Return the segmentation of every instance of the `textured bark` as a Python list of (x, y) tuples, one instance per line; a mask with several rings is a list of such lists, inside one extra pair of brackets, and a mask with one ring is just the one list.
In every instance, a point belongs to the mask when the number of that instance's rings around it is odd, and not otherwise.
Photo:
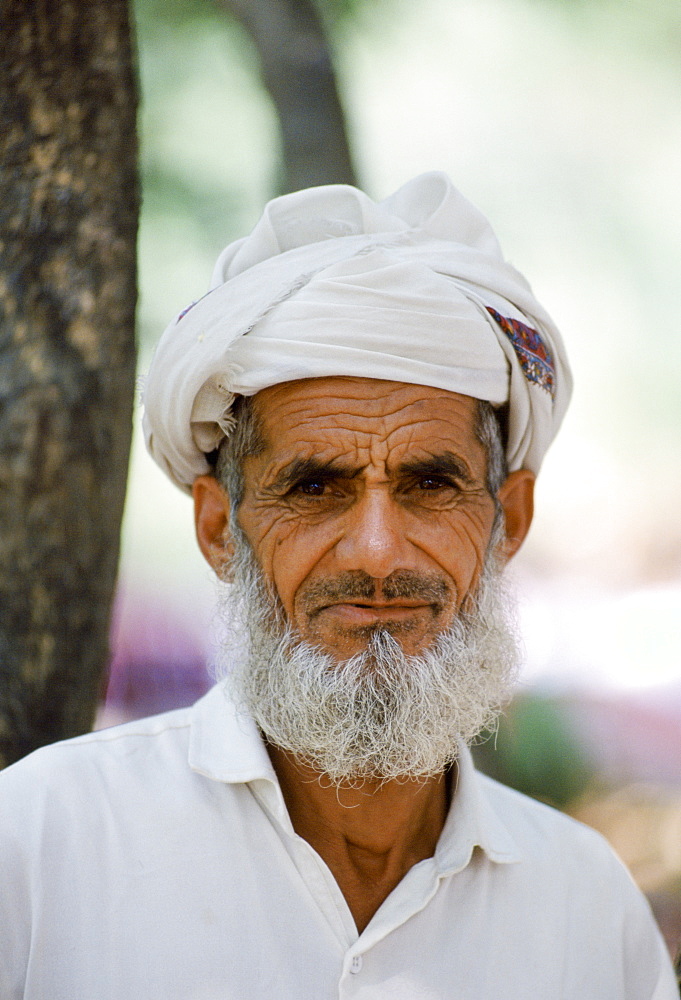
[(135, 250), (138, 207), (136, 163), (136, 83), (126, 0), (3, 0), (0, 97), (0, 767), (45, 743), (90, 729), (108, 653), (108, 623), (118, 557), (118, 542), (129, 450), (134, 377)]
[(222, 6), (239, 20), (251, 36), (260, 57), (263, 80), (277, 111), (282, 137), (284, 175), (282, 179), (283, 190), (290, 191), (326, 183), (355, 183), (355, 176), (329, 48), (319, 16), (313, 0), (219, 0)]

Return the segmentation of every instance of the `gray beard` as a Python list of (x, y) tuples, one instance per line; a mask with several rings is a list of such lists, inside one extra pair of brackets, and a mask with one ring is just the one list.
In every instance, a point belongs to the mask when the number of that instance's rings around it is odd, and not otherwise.
[[(457, 759), (460, 743), (470, 743), (481, 730), (491, 727), (510, 695), (520, 661), (513, 607), (491, 553), (470, 609), (458, 615), (453, 624), (419, 655), (406, 655), (395, 637), (378, 627), (360, 653), (342, 662), (300, 639), (287, 624), (279, 600), (271, 594), (248, 544), (238, 529), (234, 531), (235, 554), (229, 568), (232, 584), (221, 598), (219, 612), (223, 626), (243, 640), (243, 629), (248, 637), (248, 651), (222, 672), (237, 707), (251, 716), (269, 742), (293, 754), (300, 762), (326, 775), (331, 784), (360, 784), (366, 780), (421, 779), (440, 774)], [(224, 654), (232, 644), (227, 637)]]

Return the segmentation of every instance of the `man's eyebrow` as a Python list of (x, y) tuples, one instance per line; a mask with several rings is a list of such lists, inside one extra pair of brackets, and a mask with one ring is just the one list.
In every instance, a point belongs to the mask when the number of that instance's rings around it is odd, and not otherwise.
[(361, 469), (338, 461), (330, 461), (326, 462), (315, 458), (295, 459), (282, 468), (268, 485), (269, 489), (284, 492), (303, 480), (316, 479), (326, 481), (333, 479), (353, 479), (360, 473)]
[(431, 476), (445, 476), (456, 479), (465, 485), (473, 485), (475, 481), (466, 463), (458, 456), (451, 452), (445, 452), (422, 459), (413, 459), (400, 463), (397, 469), (398, 474), (402, 476), (424, 477)]

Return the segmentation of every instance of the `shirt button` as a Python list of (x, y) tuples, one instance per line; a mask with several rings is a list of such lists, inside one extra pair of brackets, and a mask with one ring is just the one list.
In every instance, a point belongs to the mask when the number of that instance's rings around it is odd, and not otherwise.
[(353, 975), (359, 973), (362, 967), (362, 959), (361, 955), (355, 955), (352, 959), (350, 966), (350, 971)]

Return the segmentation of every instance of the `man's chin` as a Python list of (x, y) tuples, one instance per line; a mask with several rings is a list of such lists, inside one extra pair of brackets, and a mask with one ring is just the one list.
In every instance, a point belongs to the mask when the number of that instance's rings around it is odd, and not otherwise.
[(354, 623), (324, 619), (317, 619), (298, 632), (297, 638), (324, 653), (340, 663), (367, 652), (375, 636), (388, 635), (398, 642), (405, 656), (420, 656), (436, 642), (447, 630), (446, 622), (433, 622), (433, 615), (414, 614), (391, 617), (386, 614), (368, 621)]
[(313, 646), (339, 663), (345, 662), (351, 658), (366, 653), (375, 637), (388, 635), (398, 642), (404, 654), (408, 656), (419, 656), (433, 645), (445, 629), (436, 631), (431, 627), (427, 629), (415, 620), (397, 620), (385, 619), (368, 624), (351, 627), (339, 627), (332, 629), (314, 629), (305, 634), (299, 634), (298, 638), (309, 645)]

